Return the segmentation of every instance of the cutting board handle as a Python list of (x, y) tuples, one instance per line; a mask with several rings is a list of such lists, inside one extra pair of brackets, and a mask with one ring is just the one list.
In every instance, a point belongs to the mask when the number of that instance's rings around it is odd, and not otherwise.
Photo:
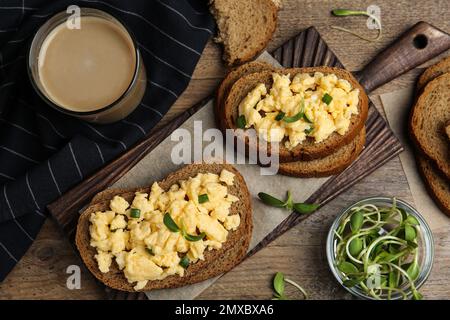
[(361, 71), (356, 74), (357, 78), (361, 85), (369, 92), (401, 75), (450, 48), (450, 35), (425, 22), (419, 22), (407, 31), (391, 44), (388, 48), (381, 52)]

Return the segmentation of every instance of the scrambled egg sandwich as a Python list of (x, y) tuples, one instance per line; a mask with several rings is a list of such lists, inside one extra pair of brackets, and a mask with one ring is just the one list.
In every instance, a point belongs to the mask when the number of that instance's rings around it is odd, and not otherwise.
[(161, 288), (176, 287), (204, 280), (229, 270), (245, 256), (248, 248), (252, 228), (250, 195), (242, 177), (233, 166), (220, 164), (196, 164), (187, 166), (173, 173), (161, 182), (154, 182), (150, 188), (130, 190), (107, 190), (98, 195), (80, 217), (76, 235), (76, 243), (83, 259), (90, 271), (100, 280), (114, 289), (129, 291), (141, 291)]
[[(343, 69), (327, 67), (314, 67), (308, 68), (277, 69), (252, 73), (244, 75), (233, 84), (223, 105), (223, 129), (255, 129), (259, 138), (258, 145), (263, 140), (272, 143), (279, 143), (279, 159), (281, 163), (303, 160), (312, 160), (326, 157), (334, 153), (340, 148), (350, 143), (362, 130), (368, 114), (368, 99), (363, 89), (350, 73)], [(252, 147), (247, 139), (246, 144)]]

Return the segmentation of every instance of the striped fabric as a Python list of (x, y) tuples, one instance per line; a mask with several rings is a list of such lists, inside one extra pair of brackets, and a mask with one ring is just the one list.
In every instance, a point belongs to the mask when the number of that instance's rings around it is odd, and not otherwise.
[[(26, 251), (36, 236), (46, 217), (45, 209), (46, 205), (140, 140), (157, 123), (187, 86), (197, 62), (207, 41), (214, 31), (214, 23), (203, 0), (70, 0), (0, 0), (0, 282), (4, 278)], [(37, 29), (52, 15), (67, 8), (71, 4), (104, 10), (124, 21), (136, 36), (148, 73), (147, 90), (141, 105), (125, 119), (110, 125), (94, 125), (63, 115), (45, 105), (31, 87), (26, 70), (26, 57), (30, 42)]]

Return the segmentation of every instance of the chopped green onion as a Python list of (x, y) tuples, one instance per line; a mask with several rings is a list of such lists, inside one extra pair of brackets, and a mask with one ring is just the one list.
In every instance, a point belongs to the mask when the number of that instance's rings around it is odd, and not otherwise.
[(307, 135), (311, 134), (314, 130), (314, 128), (312, 125), (309, 129), (305, 129), (304, 131), (306, 135)]
[(183, 231), (183, 236), (187, 241), (194, 242), (199, 241), (205, 238), (206, 234), (203, 232), (198, 235), (191, 235), (184, 232)]
[(322, 98), (322, 100), (325, 104), (329, 105), (332, 101), (333, 100), (332, 96), (331, 96), (327, 93), (325, 93)]
[(183, 256), (180, 260), (179, 265), (183, 267), (185, 269), (189, 266), (190, 262), (189, 258), (187, 256)]
[(164, 218), (163, 216), (163, 221), (166, 227), (172, 232), (179, 232), (180, 230), (180, 229), (173, 219), (171, 217), (169, 213), (165, 213)]
[(140, 218), (140, 213), (141, 213), (140, 209), (134, 208), (133, 207), (130, 211), (130, 216), (133, 218)]
[(237, 123), (236, 123), (238, 128), (243, 129), (245, 128), (246, 124), (246, 119), (244, 115), (240, 115), (237, 119)]
[(207, 194), (203, 194), (198, 196), (198, 200), (199, 204), (201, 204), (209, 201), (208, 195)]
[(285, 114), (284, 112), (280, 111), (276, 117), (275, 118), (276, 121), (280, 121), (284, 118)]
[(297, 121), (301, 119), (302, 117), (303, 119), (303, 112), (301, 111), (295, 115), (291, 117), (285, 117), (284, 116), (283, 121), (287, 123), (292, 123)]

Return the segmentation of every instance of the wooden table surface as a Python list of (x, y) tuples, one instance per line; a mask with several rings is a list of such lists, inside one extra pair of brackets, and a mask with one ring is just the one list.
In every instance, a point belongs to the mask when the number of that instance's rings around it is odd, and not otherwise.
[[(337, 213), (352, 202), (369, 195), (390, 195), (412, 202), (412, 197), (398, 157), (394, 159), (327, 205), (308, 219), (286, 233), (254, 256), (248, 259), (220, 279), (216, 283), (201, 294), (200, 299), (271, 299), (271, 281), (273, 274), (279, 270), (304, 287), (312, 299), (350, 299), (350, 295), (339, 286), (329, 271), (325, 254), (325, 240), (328, 229)], [(278, 29), (268, 47), (269, 51), (307, 27), (314, 25), (345, 66), (352, 71), (361, 69), (377, 52), (385, 47), (401, 33), (420, 20), (427, 21), (450, 33), (450, 4), (448, 0), (418, 1), (403, 0), (391, 1), (386, 0), (366, 1), (284, 0), (284, 7), (279, 13)], [(0, 286), (0, 299), (105, 299), (105, 294), (82, 264), (68, 241), (49, 218), (36, 240), (27, 253)], [(189, 87), (172, 108), (163, 121), (169, 120), (199, 100), (211, 94), (224, 75), (225, 69), (220, 59), (220, 48), (209, 42), (196, 69)], [(436, 246), (435, 264), (431, 275), (421, 291), (427, 299), (450, 299), (450, 218), (449, 225), (434, 235)], [(378, 43), (369, 43), (330, 28), (334, 23), (351, 28), (358, 28), (367, 35), (372, 33), (365, 26), (366, 19), (361, 17), (347, 18), (334, 18), (329, 11), (338, 7), (365, 10), (371, 3), (381, 7), (381, 18), (383, 26), (383, 37)], [(376, 94), (397, 90), (413, 82), (423, 69), (424, 65), (380, 88), (370, 96), (379, 108), (380, 101)], [(70, 265), (79, 265), (82, 269), (81, 290), (69, 290), (66, 286), (66, 268)], [(294, 298), (298, 295), (289, 288)]]

